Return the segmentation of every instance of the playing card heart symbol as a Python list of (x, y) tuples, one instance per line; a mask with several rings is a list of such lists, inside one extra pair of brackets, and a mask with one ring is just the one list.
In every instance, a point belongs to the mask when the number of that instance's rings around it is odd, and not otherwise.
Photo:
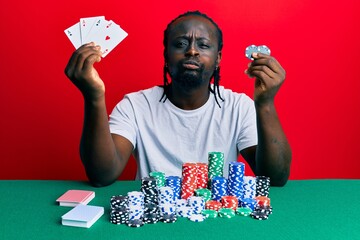
[(105, 40), (109, 40), (110, 38), (111, 37), (107, 36), (106, 35)]

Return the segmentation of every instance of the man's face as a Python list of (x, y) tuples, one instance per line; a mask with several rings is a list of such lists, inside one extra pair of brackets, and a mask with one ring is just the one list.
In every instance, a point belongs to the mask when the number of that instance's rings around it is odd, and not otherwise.
[(187, 16), (176, 20), (171, 26), (168, 37), (167, 51), (165, 55), (169, 68), (170, 75), (173, 81), (186, 89), (191, 89), (196, 88), (204, 84), (208, 85), (215, 68), (219, 63), (221, 59), (221, 52), (218, 51), (218, 40), (216, 27), (208, 20), (199, 16)]

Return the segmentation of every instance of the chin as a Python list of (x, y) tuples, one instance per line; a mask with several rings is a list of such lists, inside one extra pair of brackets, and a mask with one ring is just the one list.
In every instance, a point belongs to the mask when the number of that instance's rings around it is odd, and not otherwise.
[(202, 85), (204, 81), (198, 72), (185, 72), (180, 76), (176, 77), (172, 80), (175, 82), (179, 85), (186, 89), (191, 89), (196, 88)]

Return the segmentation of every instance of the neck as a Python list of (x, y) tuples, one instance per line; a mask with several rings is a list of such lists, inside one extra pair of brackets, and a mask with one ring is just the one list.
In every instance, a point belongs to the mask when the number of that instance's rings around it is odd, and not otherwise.
[(184, 110), (193, 110), (198, 108), (204, 105), (207, 101), (209, 97), (210, 92), (208, 87), (209, 83), (204, 84), (195, 89), (185, 89), (176, 84), (177, 83), (172, 82), (169, 89), (168, 95), (168, 99), (176, 106)]

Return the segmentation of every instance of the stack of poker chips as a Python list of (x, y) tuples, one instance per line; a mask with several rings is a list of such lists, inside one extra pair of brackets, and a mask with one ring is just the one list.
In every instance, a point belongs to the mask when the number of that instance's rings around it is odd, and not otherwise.
[(256, 176), (256, 196), (264, 196), (268, 197), (269, 195), (270, 182), (270, 178), (265, 176)]
[(194, 195), (194, 192), (196, 188), (197, 184), (197, 165), (194, 163), (184, 163), (182, 167), (182, 176), (183, 178), (182, 183), (181, 194), (181, 198), (186, 199)]
[(157, 186), (160, 187), (165, 186), (166, 180), (165, 173), (161, 172), (150, 172), (149, 176), (155, 178), (157, 182)]
[(235, 211), (238, 207), (238, 198), (235, 196), (223, 196), (221, 199), (221, 201), (223, 208), (230, 208), (234, 210)]
[(209, 152), (208, 155), (208, 173), (209, 185), (211, 185), (211, 182), (212, 178), (217, 177), (221, 177), (223, 176), (224, 160), (224, 154), (221, 152)]
[(206, 202), (210, 200), (211, 200), (212, 196), (211, 195), (211, 190), (206, 188), (200, 188), (195, 190), (195, 195), (198, 196), (202, 197), (205, 201)]
[(243, 198), (255, 198), (256, 196), (256, 177), (248, 176), (244, 176), (243, 190), (244, 192)]
[(268, 197), (264, 196), (258, 196), (254, 198), (257, 202), (256, 206), (252, 212), (251, 212), (250, 216), (255, 219), (260, 220), (264, 220), (268, 219), (269, 215), (272, 214), (272, 208), (270, 204), (270, 200)]
[(129, 222), (131, 222), (133, 220), (142, 220), (144, 213), (144, 206), (145, 202), (144, 201), (145, 195), (140, 191), (130, 191), (132, 192), (128, 192), (129, 204)]
[(212, 199), (218, 201), (220, 201), (222, 197), (228, 195), (227, 192), (227, 179), (223, 177), (218, 176), (211, 178), (211, 185)]
[(251, 216), (252, 218), (260, 220), (267, 219), (272, 212), (269, 196), (270, 178), (263, 176), (257, 176), (255, 177), (245, 176), (245, 164), (238, 162), (233, 162), (229, 164), (229, 174), (227, 179), (223, 175), (224, 155), (219, 152), (210, 152), (208, 156), (209, 162), (209, 166), (205, 163), (187, 163), (183, 164), (182, 177), (176, 176), (167, 176), (162, 172), (151, 172), (148, 177), (142, 179), (141, 192), (128, 192), (128, 196), (114, 196), (111, 201), (112, 209), (110, 216), (111, 222), (119, 224), (124, 223), (132, 227), (137, 227), (142, 226), (146, 223), (151, 224), (161, 221), (165, 223), (175, 223), (178, 217), (183, 217), (195, 222), (200, 222), (207, 218), (213, 218), (218, 217), (231, 218), (235, 216), (235, 213), (242, 216)]
[(112, 196), (110, 200), (110, 222), (114, 224), (127, 224), (129, 219), (128, 204), (128, 197), (126, 196), (119, 195), (115, 196)]
[(236, 196), (240, 201), (244, 196), (243, 185), (244, 181), (245, 167), (244, 163), (238, 162), (230, 162), (229, 165), (228, 185), (227, 187), (228, 189), (228, 194), (232, 196)]
[(197, 169), (197, 179), (196, 183), (197, 183), (196, 189), (205, 188), (207, 187), (208, 183), (208, 164), (204, 163), (196, 163)]
[(158, 202), (158, 192), (157, 181), (155, 178), (151, 177), (147, 177), (140, 180), (142, 181), (141, 186), (141, 191), (144, 195), (144, 203), (152, 203), (157, 204)]
[(169, 176), (167, 177), (166, 178), (166, 184), (165, 184), (167, 187), (171, 187), (173, 191), (174, 195), (174, 202), (177, 198), (178, 200), (181, 196), (181, 191), (182, 179), (178, 176)]

